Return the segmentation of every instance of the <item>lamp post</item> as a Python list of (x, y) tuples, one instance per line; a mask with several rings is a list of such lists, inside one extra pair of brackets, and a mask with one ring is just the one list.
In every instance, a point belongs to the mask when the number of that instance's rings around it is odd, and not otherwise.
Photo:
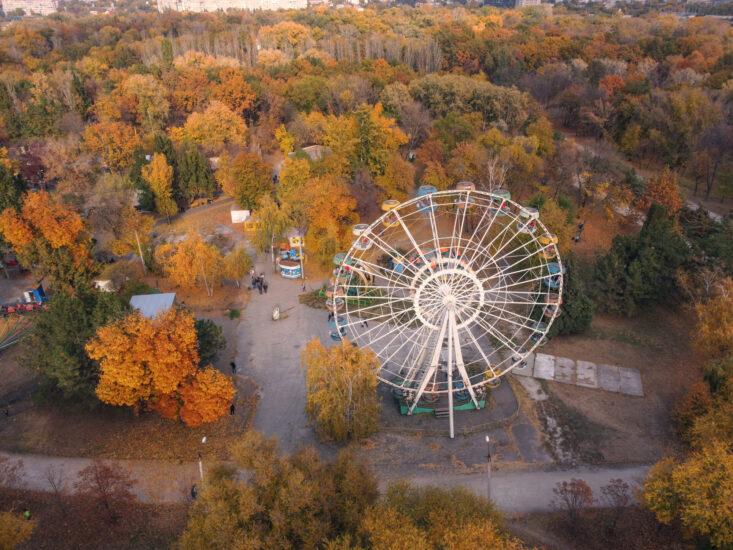
[[(200, 451), (198, 454), (198, 462), (200, 477), (200, 478), (203, 483), (204, 478), (202, 453)], [(202, 439), (202, 444), (206, 444), (207, 438), (205, 435)]]
[(487, 459), (488, 467), (487, 488), (488, 499), (491, 500), (491, 449), (490, 438), (487, 434), (486, 438), (487, 446)]

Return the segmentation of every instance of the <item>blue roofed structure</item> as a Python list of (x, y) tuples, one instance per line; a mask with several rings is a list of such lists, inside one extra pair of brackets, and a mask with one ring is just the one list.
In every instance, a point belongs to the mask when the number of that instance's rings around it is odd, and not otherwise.
[(176, 293), (155, 293), (157, 294), (136, 295), (132, 296), (129, 303), (131, 307), (140, 311), (146, 317), (151, 318), (155, 318), (160, 312), (164, 312), (171, 308), (175, 302)]

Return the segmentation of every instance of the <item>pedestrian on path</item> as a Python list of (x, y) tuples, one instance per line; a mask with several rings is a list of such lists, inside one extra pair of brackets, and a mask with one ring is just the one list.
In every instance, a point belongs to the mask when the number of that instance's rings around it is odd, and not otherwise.
[(264, 293), (267, 293), (268, 289), (268, 285), (267, 282), (263, 282), (263, 287)]
[(196, 500), (198, 493), (197, 485), (194, 483), (191, 488), (190, 495), (191, 493), (191, 498), (194, 500)]
[(233, 404), (231, 404), (230, 409), (230, 415), (234, 415), (235, 413), (235, 405)]
[(9, 408), (9, 406), (5, 406), (3, 410), (3, 413), (5, 417), (9, 417), (10, 413)]
[(304, 284), (303, 282), (302, 288), (302, 292), (305, 293), (307, 291), (306, 286), (305, 282)]
[(236, 374), (236, 364), (234, 362), (230, 362), (230, 366), (231, 368), (232, 374)]
[(23, 515), (27, 521), (31, 519), (31, 513), (29, 509), (27, 507), (26, 509), (24, 509)]

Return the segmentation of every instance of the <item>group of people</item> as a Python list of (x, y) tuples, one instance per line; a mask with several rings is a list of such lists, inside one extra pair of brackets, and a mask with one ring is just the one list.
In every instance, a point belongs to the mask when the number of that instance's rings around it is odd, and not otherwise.
[(255, 287), (259, 292), (259, 294), (267, 293), (268, 285), (265, 279), (264, 273), (260, 273), (259, 275), (255, 275), (254, 269), (250, 271), (252, 288), (254, 291)]

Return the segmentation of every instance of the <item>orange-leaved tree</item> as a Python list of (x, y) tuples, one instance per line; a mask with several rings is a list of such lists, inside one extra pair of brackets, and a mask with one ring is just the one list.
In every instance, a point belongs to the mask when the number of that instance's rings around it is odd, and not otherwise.
[(98, 329), (96, 336), (86, 344), (87, 355), (100, 362), (100, 378), (95, 392), (101, 401), (112, 405), (133, 407), (137, 413), (144, 409), (155, 410), (167, 418), (179, 418), (191, 427), (212, 421), (226, 413), (231, 403), (235, 390), (231, 380), (210, 366), (199, 368), (198, 347), (193, 313), (173, 308), (153, 319), (146, 318), (139, 311)]
[(653, 203), (657, 203), (667, 208), (669, 215), (674, 216), (682, 207), (684, 203), (680, 193), (676, 174), (666, 167), (664, 171), (649, 178), (646, 182), (646, 188), (644, 193), (639, 200), (639, 207), (643, 212), (647, 212)]
[(240, 115), (253, 108), (256, 100), (256, 96), (252, 89), (245, 79), (245, 74), (241, 69), (235, 68), (225, 68), (220, 72), (219, 77), (220, 83), (213, 86), (211, 92), (213, 98), (222, 102), (234, 112)]
[(84, 134), (84, 142), (87, 149), (101, 157), (110, 169), (117, 171), (122, 171), (130, 165), (133, 159), (133, 153), (141, 144), (140, 138), (133, 127), (121, 122), (103, 122), (89, 125)]
[(91, 239), (80, 216), (66, 204), (56, 200), (43, 190), (35, 193), (27, 193), (22, 207), (20, 211), (10, 208), (0, 213), (0, 231), (16, 252), (20, 261), (27, 266), (34, 266), (38, 276), (51, 276), (55, 285), (72, 289), (89, 282), (98, 271), (98, 266), (91, 256)]
[(184, 241), (176, 245), (168, 243), (159, 246), (155, 254), (155, 261), (161, 268), (164, 274), (176, 285), (186, 289), (192, 289), (199, 285), (204, 287), (208, 296), (212, 296), (215, 287), (221, 280), (224, 275), (224, 259), (220, 251), (215, 245), (204, 242), (197, 233), (191, 231)]

